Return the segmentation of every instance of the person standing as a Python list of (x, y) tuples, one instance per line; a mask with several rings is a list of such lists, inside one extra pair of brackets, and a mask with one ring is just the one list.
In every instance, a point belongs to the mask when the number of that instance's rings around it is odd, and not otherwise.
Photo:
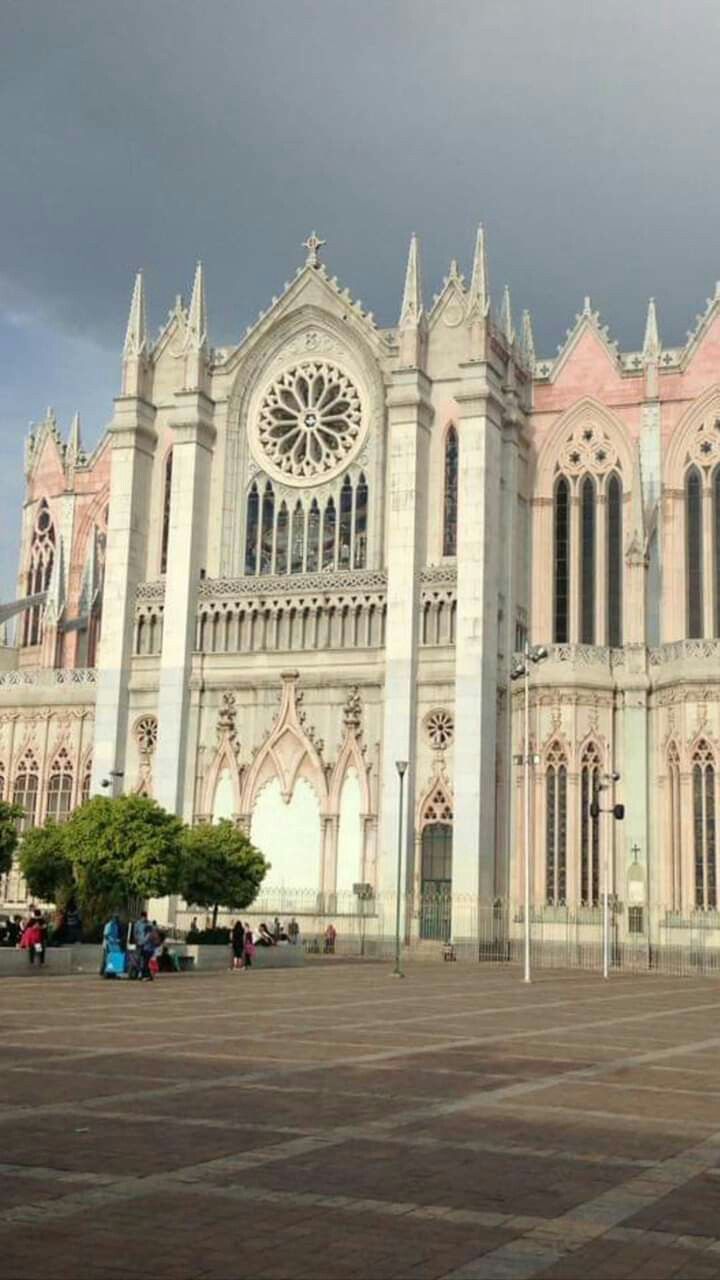
[(245, 930), (242, 921), (238, 920), (234, 923), (231, 936), (231, 944), (232, 966), (233, 970), (240, 970), (243, 966), (244, 952)]
[(279, 939), (282, 931), (281, 924), (279, 919), (276, 915), (273, 922), (273, 935), (276, 943)]
[(300, 931), (298, 923), (294, 916), (293, 916), (288, 924), (287, 929), (288, 937), (292, 945), (297, 945)]
[(140, 918), (136, 921), (133, 931), (133, 937), (140, 961), (140, 980), (153, 981), (153, 976), (150, 970), (150, 959), (155, 950), (154, 929), (147, 916), (147, 911), (142, 911)]
[(21, 949), (27, 949), (30, 965), (33, 966), (37, 957), (40, 966), (44, 965), (45, 953), (43, 933), (40, 920), (33, 915), (28, 922), (23, 932), (20, 944)]
[(244, 970), (252, 968), (252, 963), (256, 950), (252, 930), (246, 921), (244, 931)]

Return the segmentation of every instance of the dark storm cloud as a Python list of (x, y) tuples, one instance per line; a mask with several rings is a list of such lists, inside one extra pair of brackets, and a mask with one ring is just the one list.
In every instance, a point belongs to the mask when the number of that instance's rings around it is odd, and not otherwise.
[(438, 287), (452, 255), (466, 271), (476, 221), (488, 226), (493, 287), (510, 282), (516, 307), (532, 306), (540, 349), (552, 351), (588, 291), (626, 346), (640, 342), (647, 296), (658, 296), (663, 336), (677, 342), (720, 271), (720, 170), (717, 163), (718, 6), (711, 0), (578, 3), (574, 0), (364, 0), (258, 0), (252, 3), (186, 0), (5, 0), (2, 17), (0, 268), (6, 304), (34, 307), (57, 324), (113, 344), (121, 340), (132, 272), (146, 266), (154, 324), (161, 320), (175, 293), (188, 288), (196, 256), (207, 264), (212, 337), (231, 342), (303, 259), (299, 243), (313, 225), (328, 239), (327, 262), (385, 324), (396, 321), (408, 233), (421, 233), (427, 294)]

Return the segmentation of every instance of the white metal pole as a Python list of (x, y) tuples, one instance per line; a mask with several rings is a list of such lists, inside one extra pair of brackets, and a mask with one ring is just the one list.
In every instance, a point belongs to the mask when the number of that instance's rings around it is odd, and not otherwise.
[(524, 675), (524, 875), (524, 982), (531, 983), (530, 920), (530, 746), (529, 737), (530, 725), (529, 702), (529, 647), (526, 641), (525, 648)]

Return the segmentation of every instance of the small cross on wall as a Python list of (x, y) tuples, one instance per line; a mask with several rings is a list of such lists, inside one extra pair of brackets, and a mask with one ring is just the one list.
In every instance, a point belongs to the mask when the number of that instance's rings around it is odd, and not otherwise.
[(641, 851), (640, 846), (635, 842), (631, 847), (631, 854), (633, 855), (633, 859), (636, 863), (639, 859), (638, 856)]

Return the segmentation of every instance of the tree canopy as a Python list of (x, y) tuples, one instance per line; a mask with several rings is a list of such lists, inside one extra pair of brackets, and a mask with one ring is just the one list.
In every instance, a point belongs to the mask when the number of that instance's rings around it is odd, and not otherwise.
[(25, 833), (20, 849), (19, 860), (21, 871), (32, 895), (46, 902), (62, 903), (71, 897), (74, 890), (74, 873), (64, 827), (49, 820), (45, 826), (32, 828)]
[(5, 874), (10, 871), (14, 854), (18, 843), (17, 825), (24, 812), (20, 807), (0, 800), (0, 874)]
[(62, 831), (70, 854), (81, 901), (102, 901), (110, 906), (120, 908), (139, 899), (164, 896), (178, 889), (183, 825), (178, 818), (162, 809), (155, 801), (145, 796), (125, 795), (114, 798), (95, 796), (71, 815)]
[(226, 818), (215, 824), (205, 824), (185, 830), (182, 840), (182, 852), (179, 889), (188, 904), (213, 910), (213, 928), (216, 924), (218, 908), (222, 906), (232, 911), (242, 910), (253, 902), (270, 866), (258, 849), (253, 846), (248, 837)]

